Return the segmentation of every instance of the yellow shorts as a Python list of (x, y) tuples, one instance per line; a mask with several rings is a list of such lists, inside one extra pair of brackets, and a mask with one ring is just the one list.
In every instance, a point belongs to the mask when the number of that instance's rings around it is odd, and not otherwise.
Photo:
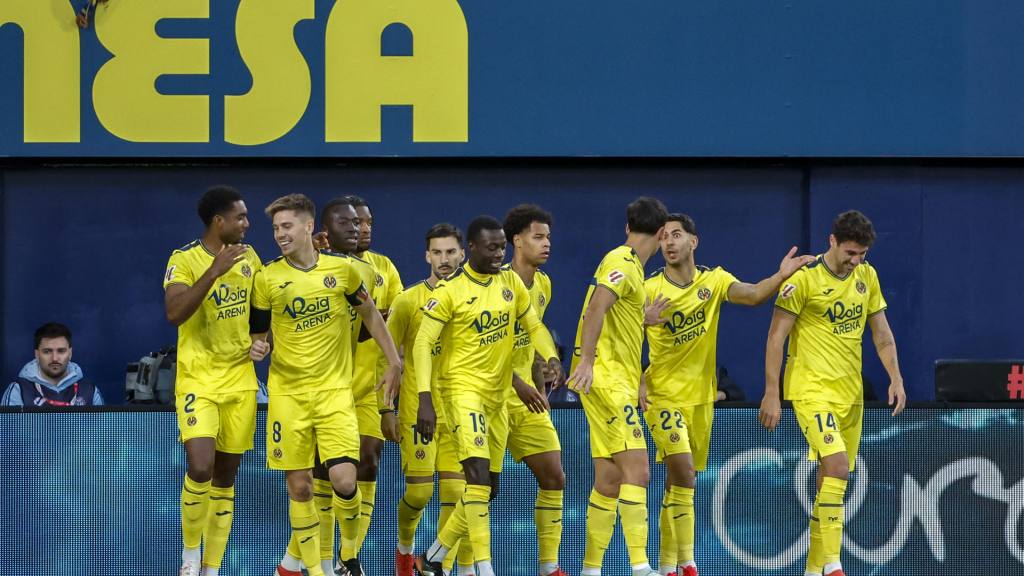
[(356, 414), (358, 422), (358, 431), (360, 436), (367, 436), (379, 439), (384, 441), (384, 437), (381, 427), (381, 417), (375, 392), (371, 391), (371, 393), (360, 398), (356, 399)]
[(403, 474), (407, 477), (414, 477), (433, 476), (436, 472), (463, 473), (463, 468), (457, 457), (449, 429), (443, 421), (438, 422), (435, 428), (434, 436), (430, 442), (425, 442), (415, 430), (415, 420), (400, 421), (400, 448)]
[(693, 458), (696, 471), (702, 471), (706, 468), (709, 452), (712, 423), (714, 415), (714, 404), (710, 402), (704, 404), (688, 406), (662, 407), (651, 406), (644, 415), (657, 448), (656, 462), (662, 462), (665, 457), (683, 453), (691, 453)]
[(560, 441), (549, 412), (539, 413), (532, 412), (524, 406), (518, 406), (508, 411), (509, 417), (507, 445), (509, 451), (516, 462), (521, 462), (524, 458), (538, 454), (561, 450)]
[(646, 444), (641, 427), (640, 416), (636, 407), (638, 399), (637, 393), (629, 393), (618, 390), (592, 388), (588, 394), (580, 394), (588, 424), (591, 453), (594, 458), (610, 458), (614, 454), (628, 450), (646, 450)]
[(504, 455), (508, 413), (503, 402), (486, 401), (483, 395), (475, 392), (461, 391), (453, 391), (444, 396), (446, 422), (450, 425), (450, 434), (458, 461), (463, 462), (470, 458), (483, 458), (488, 460), (490, 471), (499, 473)]
[(329, 390), (307, 392), (291, 395), (271, 395), (268, 404), (266, 439), (268, 469), (291, 470), (311, 469), (314, 464), (314, 451), (318, 451), (321, 463), (341, 457), (358, 463), (360, 445), (357, 424), (355, 420), (352, 393), (348, 387)]
[(183, 443), (194, 438), (214, 438), (216, 442), (216, 450), (225, 453), (240, 454), (253, 448), (256, 419), (256, 390), (243, 391), (217, 394), (197, 393), (176, 395), (175, 404), (179, 430), (179, 440)]
[(860, 442), (863, 420), (863, 404), (847, 405), (840, 405), (822, 401), (793, 400), (793, 408), (800, 426), (809, 445), (808, 460), (817, 461), (821, 458), (842, 452), (846, 452), (849, 462), (849, 472), (854, 470)]

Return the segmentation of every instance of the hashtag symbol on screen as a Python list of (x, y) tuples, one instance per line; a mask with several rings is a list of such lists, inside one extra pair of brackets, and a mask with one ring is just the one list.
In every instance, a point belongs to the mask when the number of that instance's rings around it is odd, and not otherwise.
[(1007, 388), (1010, 400), (1024, 400), (1024, 365), (1013, 365), (1008, 375), (1008, 383)]

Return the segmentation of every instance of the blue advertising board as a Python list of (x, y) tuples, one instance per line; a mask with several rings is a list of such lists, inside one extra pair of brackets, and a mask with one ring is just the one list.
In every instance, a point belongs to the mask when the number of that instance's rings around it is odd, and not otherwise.
[[(172, 412), (111, 412), (107, 413), (0, 413), (0, 431), (11, 447), (0, 471), (6, 492), (0, 526), (6, 538), (7, 567), (15, 572), (51, 576), (71, 574), (117, 574), (132, 576), (174, 573), (180, 558), (179, 499), (184, 463)], [(1024, 451), (1019, 440), (1024, 434), (1024, 410), (912, 409), (893, 419), (885, 409), (867, 409), (861, 450), (847, 495), (843, 561), (848, 573), (887, 576), (1009, 574), (1024, 572)], [(760, 428), (754, 408), (718, 409), (708, 470), (698, 476), (696, 559), (704, 574), (775, 576), (801, 574), (807, 549), (806, 532), (813, 491), (813, 466), (806, 461), (806, 447), (791, 412), (785, 411), (781, 427), (772, 434)], [(237, 576), (268, 575), (282, 555), (289, 535), (286, 493), (282, 474), (264, 468), (265, 413), (259, 413), (255, 450), (245, 456), (237, 484), (234, 526), (223, 571)], [(507, 460), (499, 497), (491, 504), (493, 548), (497, 573), (518, 576), (535, 575), (536, 545), (532, 506), (536, 485), (526, 467)], [(569, 574), (579, 573), (584, 546), (586, 503), (593, 477), (583, 410), (562, 408), (553, 413), (561, 438), (567, 480), (561, 562)], [(375, 518), (361, 556), (368, 574), (391, 574), (396, 541), (395, 508), (403, 490), (396, 447), (388, 443), (380, 471)], [(649, 488), (651, 561), (657, 561), (658, 510), (665, 469), (657, 465)], [(629, 563), (619, 527), (605, 559), (604, 575), (629, 575)], [(438, 505), (434, 499), (421, 524), (415, 545), (421, 551), (433, 539)]]
[(1024, 17), (1024, 4), (1007, 0), (827, 3), (794, 1), (646, 2), (479, 2), (451, 0), (218, 0), (105, 0), (91, 14), (86, 29), (75, 26), (76, 12), (88, 0), (4, 0), (0, 10), (0, 156), (103, 157), (538, 156), (1020, 156), (1024, 151), (1024, 65), (1019, 58), (1024, 42), (1016, 24)]

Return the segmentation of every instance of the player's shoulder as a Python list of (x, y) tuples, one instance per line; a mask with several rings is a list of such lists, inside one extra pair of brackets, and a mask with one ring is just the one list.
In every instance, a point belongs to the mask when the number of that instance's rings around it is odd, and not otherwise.
[(279, 266), (285, 264), (285, 256), (281, 255), (266, 261), (262, 264), (264, 269), (268, 269)]
[(665, 267), (661, 267), (654, 270), (646, 276), (645, 280), (645, 284), (654, 284), (660, 281), (664, 275)]
[(177, 248), (172, 251), (172, 255), (178, 255), (192, 253), (193, 250), (201, 249), (202, 245), (200, 239), (195, 239)]
[(374, 266), (383, 269), (389, 269), (396, 268), (392, 260), (387, 256), (381, 253), (369, 250), (365, 252), (366, 260), (370, 261)]

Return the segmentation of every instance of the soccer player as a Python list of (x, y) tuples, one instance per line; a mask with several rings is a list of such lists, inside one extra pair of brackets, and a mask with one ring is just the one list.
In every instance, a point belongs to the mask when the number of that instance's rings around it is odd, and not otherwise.
[[(518, 396), (513, 387), (508, 387), (506, 393), (508, 420), (507, 446), (515, 460), (525, 462), (539, 483), (534, 512), (538, 543), (538, 575), (543, 576), (565, 576), (558, 563), (562, 526), (562, 506), (565, 477), (561, 464), (560, 442), (545, 404), (528, 407)], [(551, 280), (539, 267), (547, 262), (551, 250), (550, 231), (552, 217), (537, 205), (518, 205), (507, 213), (503, 225), (506, 237), (514, 248), (511, 264), (504, 267), (514, 271), (523, 281), (529, 292), (532, 306), (541, 320), (551, 300)], [(515, 328), (515, 337), (513, 357), (513, 377), (543, 392), (544, 381), (535, 381), (533, 371), (536, 352), (529, 335), (517, 321)]]
[(792, 401), (794, 412), (809, 446), (809, 459), (819, 461), (815, 502), (810, 521), (810, 545), (805, 571), (806, 575), (844, 576), (840, 558), (844, 518), (844, 499), (849, 472), (853, 472), (860, 441), (863, 413), (863, 392), (861, 346), (865, 326), (870, 325), (875, 349), (889, 376), (888, 399), (894, 417), (904, 409), (906, 397), (898, 362), (895, 341), (885, 315), (886, 303), (881, 291), (877, 273), (865, 258), (876, 237), (873, 225), (862, 213), (852, 210), (838, 215), (832, 225), (828, 250), (813, 263), (795, 273), (779, 291), (766, 345), (765, 376), (766, 387), (758, 418), (768, 430), (774, 430), (780, 422), (779, 376), (783, 357), (783, 343), (789, 338), (785, 377), (785, 398)]
[[(360, 460), (358, 468), (358, 480), (362, 497), (362, 507), (358, 537), (354, 551), (357, 555), (368, 532), (374, 506), (378, 469), (385, 437), (398, 443), (397, 420), (393, 405), (381, 401), (374, 389), (384, 368), (381, 350), (371, 339), (358, 343), (353, 383), (360, 426)], [(371, 250), (373, 217), (370, 207), (364, 199), (352, 195), (345, 197), (354, 208), (358, 219), (359, 235), (355, 256), (369, 262), (374, 270), (374, 284), (368, 287), (373, 298), (385, 319), (394, 300), (404, 287), (397, 268), (387, 256)]]
[(659, 200), (643, 196), (627, 206), (626, 243), (612, 250), (602, 259), (589, 288), (577, 331), (570, 387), (580, 393), (588, 424), (595, 475), (594, 485), (589, 500), (583, 576), (598, 576), (616, 521), (617, 509), (620, 516), (634, 576), (658, 576), (650, 567), (646, 553), (648, 530), (646, 489), (650, 477), (646, 446), (637, 412), (645, 315), (644, 264), (658, 251), (668, 212)]
[[(503, 409), (506, 387), (514, 385), (512, 377), (513, 324), (518, 320), (529, 334), (536, 348), (552, 367), (558, 364), (557, 353), (550, 336), (533, 309), (528, 291), (518, 275), (501, 267), (507, 243), (500, 221), (481, 215), (468, 226), (469, 259), (467, 264), (439, 284), (423, 308), (424, 316), (413, 349), (420, 403), (418, 425), (420, 434), (430, 440), (434, 427), (434, 412), (431, 385), (432, 350), (439, 335), (442, 341), (437, 387), (440, 392), (442, 409), (451, 431), (450, 437), (465, 472), (466, 488), (452, 515), (426, 553), (416, 558), (416, 568), (422, 576), (442, 576), (441, 563), (458, 539), (467, 534), (472, 546), (477, 575), (494, 576), (490, 552), (489, 500), (492, 490), (491, 462), (505, 454), (504, 438), (494, 433), (503, 426), (494, 420), (508, 415)], [(516, 390), (531, 401), (540, 395), (536, 388), (519, 384)]]
[[(294, 543), (310, 576), (324, 574), (320, 561), (319, 520), (313, 501), (312, 465), (317, 451), (330, 477), (335, 514), (340, 520), (343, 544), (355, 541), (359, 522), (360, 496), (356, 480), (359, 444), (351, 385), (352, 365), (351, 320), (347, 304), (354, 308), (388, 359), (389, 366), (383, 380), (389, 390), (394, 390), (400, 376), (401, 362), (384, 322), (350, 258), (329, 252), (317, 253), (312, 243), (315, 209), (311, 201), (299, 193), (276, 199), (265, 211), (272, 217), (275, 239), (283, 254), (261, 270), (254, 285), (252, 359), (261, 361), (271, 348), (265, 339), (269, 328), (275, 338), (268, 381), (267, 450), (268, 468), (285, 470), (289, 500), (289, 515)], [(298, 576), (299, 564), (284, 565), (288, 555), (276, 571), (281, 576)]]
[(753, 306), (761, 305), (799, 268), (815, 260), (814, 256), (795, 256), (797, 248), (793, 247), (783, 259), (777, 273), (754, 284), (741, 282), (719, 266), (713, 269), (695, 265), (694, 255), (698, 245), (696, 225), (687, 214), (668, 214), (660, 247), (667, 265), (649, 276), (644, 285), (648, 302), (646, 328), (650, 362), (641, 391), (641, 405), (657, 449), (657, 459), (665, 463), (667, 471), (661, 517), (661, 544), (659, 556), (662, 576), (675, 573), (685, 576), (698, 576), (694, 557), (694, 494), (697, 472), (704, 470), (707, 463), (717, 388), (717, 333), (720, 309), (724, 302)]
[[(462, 233), (455, 226), (444, 223), (433, 226), (426, 234), (426, 259), (431, 271), (427, 279), (412, 285), (396, 297), (386, 322), (394, 341), (402, 347), (404, 369), (399, 401), (399, 432), (403, 474), (405, 478), (405, 490), (398, 504), (397, 516), (398, 538), (395, 576), (413, 576), (414, 557), (413, 550), (415, 534), (425, 508), (433, 494), (435, 470), (438, 477), (441, 508), (438, 520), (438, 530), (443, 528), (465, 490), (465, 482), (461, 464), (445, 437), (448, 432), (443, 414), (437, 414), (435, 432), (429, 439), (417, 431), (419, 400), (416, 384), (416, 367), (412, 351), (423, 317), (423, 308), (442, 279), (452, 274), (463, 261)], [(450, 572), (456, 556), (460, 558), (459, 573), (464, 576), (473, 574), (473, 559), (471, 545), (457, 546), (458, 554), (449, 554), (443, 563), (446, 573)], [(430, 353), (435, 360), (441, 353), (441, 344), (438, 340)], [(433, 393), (437, 393), (436, 386), (431, 385)], [(437, 372), (434, 365), (434, 379)]]
[(217, 576), (232, 525), (235, 479), (242, 454), (254, 446), (257, 379), (248, 351), (251, 345), (249, 318), (254, 277), (262, 266), (253, 248), (241, 243), (249, 226), (246, 206), (239, 191), (223, 185), (208, 189), (198, 202), (198, 214), (206, 229), (202, 237), (171, 253), (164, 279), (166, 318), (178, 328), (175, 403), (181, 440), (186, 451), (187, 469), (181, 494), (181, 519), (183, 543), (181, 576), (199, 576), (201, 564), (207, 576)]

